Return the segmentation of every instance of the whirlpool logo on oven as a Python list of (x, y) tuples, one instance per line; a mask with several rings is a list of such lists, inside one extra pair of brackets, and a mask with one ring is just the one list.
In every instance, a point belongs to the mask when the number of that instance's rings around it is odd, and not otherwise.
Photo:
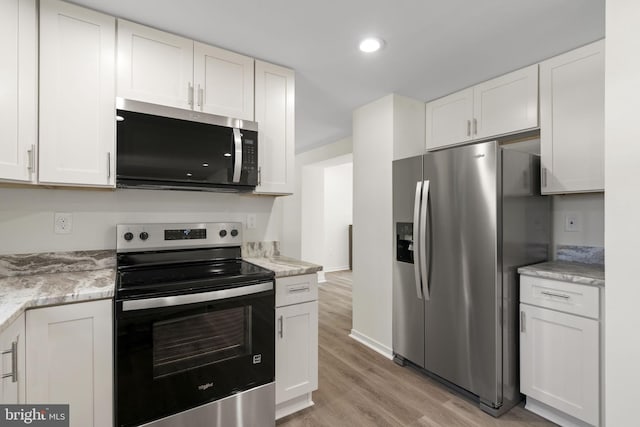
[(211, 382), (209, 383), (203, 384), (198, 386), (198, 390), (203, 391), (204, 391), (214, 386), (213, 382)]
[(58, 404), (56, 405), (0, 405), (0, 427), (19, 426), (60, 427), (69, 427), (69, 404)]

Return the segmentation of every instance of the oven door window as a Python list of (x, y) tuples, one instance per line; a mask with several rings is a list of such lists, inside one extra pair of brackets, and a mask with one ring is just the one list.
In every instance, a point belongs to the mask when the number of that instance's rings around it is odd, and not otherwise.
[(154, 379), (195, 369), (231, 359), (246, 357), (252, 353), (251, 324), (251, 307), (237, 307), (218, 311), (199, 314), (154, 323), (152, 328), (153, 342), (153, 375)]

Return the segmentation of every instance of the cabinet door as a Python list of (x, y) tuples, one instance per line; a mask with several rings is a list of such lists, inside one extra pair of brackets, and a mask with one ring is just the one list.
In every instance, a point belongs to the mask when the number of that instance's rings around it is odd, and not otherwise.
[[(0, 335), (0, 352), (3, 353), (0, 365), (0, 404), (16, 404), (25, 402), (25, 381), (24, 377), (25, 371), (25, 319), (23, 314), (11, 324)], [(5, 375), (12, 374), (15, 372), (14, 376), (2, 378)]]
[(276, 405), (317, 389), (318, 351), (318, 305), (317, 301), (276, 308)]
[(194, 76), (196, 96), (195, 101), (197, 110), (219, 115), (253, 121), (254, 117), (254, 62), (252, 58), (194, 41)]
[(120, 19), (118, 23), (117, 86), (117, 93), (119, 97), (174, 107), (190, 109), (193, 107), (193, 41), (182, 37)]
[(27, 403), (57, 403), (70, 405), (71, 427), (113, 427), (112, 408), (113, 396), (112, 303), (110, 299), (90, 302), (71, 304), (28, 310), (26, 316), (27, 344)]
[(542, 190), (544, 194), (556, 193), (604, 191), (604, 40), (542, 62), (540, 66), (540, 87)]
[(522, 393), (593, 425), (598, 425), (599, 418), (599, 321), (527, 305), (522, 303), (519, 310), (523, 313), (521, 319), (520, 350), (521, 390)]
[(40, 4), (40, 107), (39, 148), (39, 180), (44, 183), (102, 186), (114, 186), (115, 115), (115, 18), (58, 0), (42, 0)]
[(294, 165), (295, 96), (294, 81), (295, 71), (271, 64), (255, 60), (255, 119), (259, 126), (259, 184), (255, 191), (256, 193), (279, 194), (289, 194), (293, 193)]
[(431, 150), (468, 141), (472, 139), (473, 93), (473, 89), (470, 88), (427, 103), (426, 106), (426, 149)]
[(37, 139), (37, 21), (35, 0), (2, 0), (0, 4), (0, 49), (5, 57), (0, 65), (0, 136), (0, 179), (29, 182), (35, 179), (35, 150)]
[(480, 139), (537, 127), (538, 123), (538, 64), (516, 71), (475, 86), (473, 90), (474, 107), (473, 138)]

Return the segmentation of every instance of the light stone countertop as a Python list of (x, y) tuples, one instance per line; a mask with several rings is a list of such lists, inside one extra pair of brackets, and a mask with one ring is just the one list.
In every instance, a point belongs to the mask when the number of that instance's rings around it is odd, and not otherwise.
[(0, 278), (0, 334), (28, 308), (108, 298), (112, 298), (114, 294), (115, 276), (116, 272), (115, 267), (97, 270), (14, 276)]
[(589, 264), (576, 262), (560, 261), (551, 261), (519, 268), (518, 273), (524, 275), (574, 283), (595, 286), (605, 286), (605, 273), (603, 264)]
[(274, 272), (276, 278), (283, 277), (301, 275), (315, 273), (322, 270), (322, 266), (315, 264), (287, 257), (276, 255), (277, 256), (257, 257), (246, 257), (242, 259), (246, 261)]

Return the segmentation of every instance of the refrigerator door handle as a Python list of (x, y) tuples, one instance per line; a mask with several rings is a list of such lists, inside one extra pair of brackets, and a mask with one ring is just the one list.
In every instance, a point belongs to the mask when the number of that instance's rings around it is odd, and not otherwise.
[(422, 240), (420, 230), (420, 213), (423, 183), (422, 181), (416, 183), (415, 197), (414, 201), (413, 236), (414, 258), (414, 273), (417, 296), (420, 300), (424, 298), (421, 282), (420, 262), (421, 258), (420, 243)]
[(420, 225), (419, 229), (420, 233), (419, 248), (419, 257), (422, 286), (422, 290), (425, 300), (429, 300), (430, 298), (429, 276), (427, 268), (427, 259), (431, 256), (427, 252), (427, 243), (431, 237), (426, 235), (427, 227), (427, 218), (428, 204), (430, 185), (430, 181), (423, 181), (423, 187), (420, 214)]

